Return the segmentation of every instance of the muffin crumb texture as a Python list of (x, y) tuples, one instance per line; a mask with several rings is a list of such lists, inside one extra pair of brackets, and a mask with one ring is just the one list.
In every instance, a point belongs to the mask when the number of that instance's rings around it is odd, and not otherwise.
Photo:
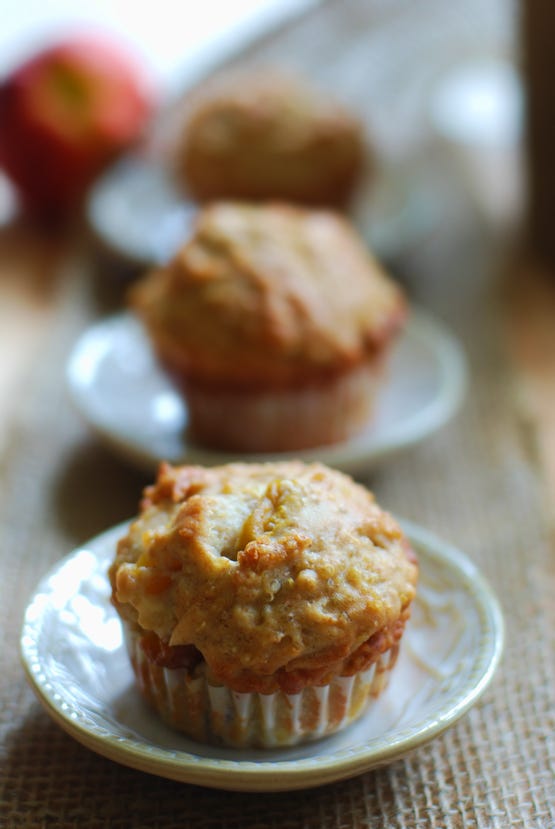
[(205, 673), (209, 684), (242, 693), (295, 694), (307, 686), (321, 687), (335, 678), (354, 676), (379, 660), (380, 654), (396, 651), (415, 591), (417, 568), (415, 559), (396, 521), (376, 505), (372, 495), (345, 475), (319, 465), (290, 461), (271, 464), (233, 464), (214, 468), (162, 466), (156, 483), (146, 490), (140, 515), (120, 542), (110, 573), (115, 606), (129, 629), (138, 635), (150, 662), (168, 669), (173, 661), (192, 675)]

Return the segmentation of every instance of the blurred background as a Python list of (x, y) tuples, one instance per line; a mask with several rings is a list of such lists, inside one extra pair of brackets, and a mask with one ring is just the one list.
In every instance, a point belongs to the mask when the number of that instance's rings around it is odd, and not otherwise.
[[(0, 61), (0, 216), (4, 261), (0, 273), (0, 336), (13, 346), (0, 349), (0, 422), (5, 422), (38, 337), (39, 321), (54, 300), (45, 272), (59, 272), (59, 261), (78, 243), (88, 268), (96, 269), (92, 284), (104, 298), (92, 313), (100, 314), (122, 303), (126, 281), (156, 261), (167, 259), (186, 235), (190, 215), (186, 203), (167, 180), (168, 138), (191, 89), (214, 73), (266, 65), (293, 70), (335, 95), (363, 121), (373, 171), (358, 193), (353, 218), (369, 244), (413, 295), (457, 327), (451, 310), (462, 302), (477, 303), (468, 286), (486, 284), (498, 267), (474, 268), (469, 259), (462, 275), (444, 273), (442, 256), (453, 262), (453, 244), (471, 255), (507, 259), (520, 242), (525, 194), (522, 152), (523, 127), (522, 28), (518, 6), (510, 0), (470, 0), (461, 7), (438, 0), (415, 4), (407, 0), (362, 2), (350, 0), (237, 0), (231, 4), (209, 0), (193, 5), (162, 0), (154, 8), (123, 1), (74, 4), (68, 0), (1, 2)], [(75, 79), (82, 56), (103, 64), (113, 100), (99, 82), (88, 88), (89, 103), (74, 109)], [(55, 78), (51, 53), (60, 42), (71, 45), (77, 41), (74, 78)], [(98, 140), (115, 102), (115, 111), (127, 113)], [(21, 336), (14, 349), (14, 329), (35, 331)], [(44, 62), (30, 73), (24, 68), (37, 60)]]
[[(395, 184), (407, 168), (430, 188), (432, 173), (437, 179), (455, 169), (469, 196), (489, 221), (502, 222), (515, 218), (521, 193), (520, 171), (514, 155), (522, 127), (521, 87), (519, 78), (518, 9), (510, 0), (466, 3), (460, 10), (432, 1), (412, 9), (410, 3), (371, 3), (358, 26), (352, 3), (329, 3), (333, 27), (323, 17), (321, 26), (311, 16), (291, 34), (265, 40), (263, 35), (317, 6), (317, 0), (238, 0), (230, 4), (211, 0), (192, 6), (163, 1), (153, 9), (126, 2), (71, 3), (67, 0), (12, 3), (3, 0), (0, 6), (2, 16), (0, 74), (6, 78), (27, 59), (56, 42), (88, 32), (100, 40), (107, 36), (132, 52), (153, 85), (156, 112), (167, 108), (198, 80), (234, 60), (242, 65), (258, 61), (297, 68), (336, 92), (365, 118), (370, 142), (378, 149), (381, 164), (396, 165)], [(378, 211), (378, 219), (393, 227), (400, 205)], [(427, 218), (413, 213), (413, 225), (421, 229)], [(8, 213), (7, 188), (4, 184), (4, 215)], [(421, 202), (421, 213), (435, 207)], [(434, 170), (426, 166), (432, 153)]]
[(226, 3), (209, 0), (200, 4), (179, 3), (175, 0), (163, 0), (153, 9), (123, 0), (74, 3), (69, 0), (50, 0), (46, 3), (30, 0), (17, 4), (4, 0), (0, 5), (3, 22), (1, 35), (2, 43), (0, 70), (4, 74), (47, 44), (87, 27), (114, 34), (125, 44), (136, 50), (155, 76), (161, 90), (168, 94), (181, 88), (183, 80), (210, 57), (221, 60), (227, 48), (237, 43), (237, 39), (262, 30), (315, 0), (236, 0)]
[[(424, 306), (452, 328), (473, 361), (483, 348), (473, 331), (477, 309), (486, 302), (496, 315), (503, 305), (489, 300), (503, 270), (516, 262), (522, 248), (528, 190), (524, 58), (530, 26), (514, 0), (468, 0), (463, 6), (432, 0), (416, 4), (407, 0), (237, 0), (231, 4), (210, 0), (194, 5), (161, 0), (154, 8), (128, 2), (0, 1), (0, 344), (0, 436), (7, 440), (20, 395), (51, 322), (60, 314), (60, 292), (68, 262), (78, 261), (79, 281), (88, 293), (64, 316), (77, 332), (91, 319), (124, 307), (128, 282), (154, 263), (166, 260), (187, 235), (192, 206), (171, 180), (171, 137), (192, 90), (213, 75), (268, 66), (291, 70), (334, 95), (362, 120), (371, 165), (351, 210), (353, 220), (374, 252), (403, 284), (412, 301)], [(82, 61), (103, 66), (104, 80), (89, 82), (85, 94), (75, 86)], [(59, 74), (52, 55), (61, 43), (72, 71)], [(535, 180), (545, 182), (544, 171)]]

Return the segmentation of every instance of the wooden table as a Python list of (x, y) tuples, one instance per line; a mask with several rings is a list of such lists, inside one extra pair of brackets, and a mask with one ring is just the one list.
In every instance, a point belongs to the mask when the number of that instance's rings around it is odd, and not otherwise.
[(514, 263), (508, 275), (504, 309), (505, 327), (508, 347), (517, 380), (515, 404), (521, 417), (524, 440), (541, 472), (545, 485), (546, 506), (550, 515), (555, 519), (555, 275), (530, 257)]
[(0, 447), (4, 448), (14, 421), (17, 417), (19, 401), (25, 390), (25, 383), (32, 366), (40, 356), (41, 345), (56, 302), (59, 268), (69, 246), (67, 240), (54, 238), (21, 222), (14, 221), (11, 225), (0, 227)]

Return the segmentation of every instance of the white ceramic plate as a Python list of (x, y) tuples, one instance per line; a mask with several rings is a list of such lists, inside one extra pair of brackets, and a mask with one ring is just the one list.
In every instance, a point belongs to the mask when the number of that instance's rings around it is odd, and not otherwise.
[(57, 723), (81, 743), (108, 758), (143, 771), (189, 783), (234, 790), (255, 791), (281, 791), (320, 785), (359, 774), (397, 759), (443, 732), (472, 706), (488, 686), (502, 653), (503, 623), (498, 603), (477, 568), (463, 555), (414, 525), (404, 525), (419, 557), (421, 572), (417, 597), (390, 686), (365, 716), (342, 732), (306, 746), (271, 750), (240, 750), (202, 746), (167, 728), (144, 703), (137, 692), (123, 643), (119, 620), (110, 602), (106, 570), (113, 557), (116, 541), (125, 531), (125, 524), (110, 530), (61, 561), (41, 582), (27, 607), (21, 640), (22, 658), (28, 677), (42, 704)]
[[(173, 184), (170, 172), (157, 160), (146, 157), (128, 155), (114, 165), (100, 178), (91, 191), (87, 204), (87, 219), (96, 236), (113, 252), (135, 266), (144, 267), (167, 261), (187, 239), (191, 232), (197, 209), (195, 203), (184, 196)], [(393, 172), (385, 167), (369, 181), (364, 181), (356, 195), (351, 213), (352, 219), (368, 243), (380, 258), (392, 258), (424, 236), (430, 229), (435, 220), (433, 207), (412, 180), (410, 187), (399, 167)]]
[[(173, 463), (195, 463), (210, 465), (241, 459), (256, 460), (284, 459), (288, 454), (234, 454), (204, 449), (191, 443), (186, 434), (187, 411), (185, 405), (166, 374), (159, 367), (140, 323), (130, 314), (122, 314), (100, 322), (85, 332), (74, 348), (67, 367), (68, 388), (77, 409), (92, 428), (117, 451), (140, 466), (152, 471), (161, 458)], [(388, 373), (379, 396), (373, 420), (361, 435), (347, 442), (294, 453), (295, 457), (307, 460), (318, 460), (350, 473), (365, 470), (393, 452), (416, 443), (445, 423), (456, 411), (462, 399), (466, 384), (466, 363), (459, 345), (443, 327), (422, 313), (414, 312), (405, 332), (394, 351)]]

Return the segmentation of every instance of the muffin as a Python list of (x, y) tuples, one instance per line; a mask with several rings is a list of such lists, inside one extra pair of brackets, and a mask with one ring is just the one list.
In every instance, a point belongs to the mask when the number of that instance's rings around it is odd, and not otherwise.
[(156, 483), (145, 490), (140, 514), (120, 542), (109, 572), (113, 603), (120, 616), (137, 684), (147, 700), (168, 724), (197, 740), (243, 746), (280, 746), (315, 739), (344, 727), (364, 712), (370, 701), (382, 692), (394, 667), (417, 580), (417, 562), (403, 533), (391, 516), (379, 508), (370, 492), (347, 477), (322, 465), (288, 461), (263, 464), (232, 464), (211, 468), (161, 465)]
[(190, 102), (175, 152), (176, 177), (193, 197), (201, 202), (218, 199), (266, 200), (277, 199), (318, 206), (336, 206), (345, 204), (361, 174), (365, 155), (362, 126), (350, 112), (327, 94), (315, 89), (299, 78), (262, 70), (255, 74), (239, 75), (209, 84), (199, 91)]
[(406, 307), (400, 289), (386, 276), (346, 220), (333, 212), (307, 209), (280, 204), (254, 205), (222, 202), (206, 207), (199, 215), (193, 236), (167, 265), (152, 272), (132, 289), (130, 302), (143, 321), (162, 364), (170, 371), (187, 400), (190, 439), (209, 448), (249, 452), (291, 451), (335, 443), (357, 434), (366, 426), (371, 415), (375, 393), (390, 346), (405, 317)]

